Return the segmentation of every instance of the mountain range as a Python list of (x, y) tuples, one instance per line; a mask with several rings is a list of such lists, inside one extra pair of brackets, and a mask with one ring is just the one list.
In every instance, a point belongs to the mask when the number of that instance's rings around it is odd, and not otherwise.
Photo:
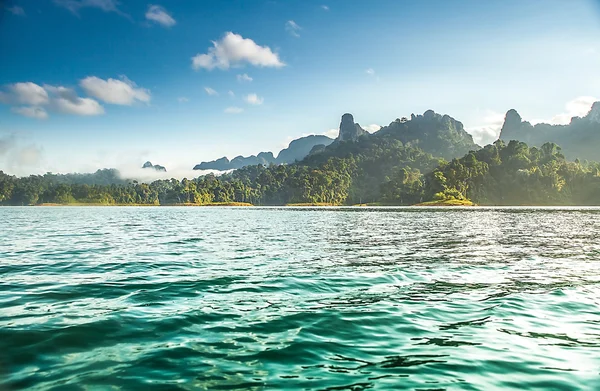
[(332, 143), (334, 140), (326, 136), (320, 135), (310, 135), (292, 141), (287, 148), (280, 151), (276, 158), (272, 152), (261, 152), (257, 155), (253, 155), (246, 157), (242, 156), (238, 156), (230, 160), (226, 157), (221, 158), (213, 161), (203, 162), (194, 166), (193, 170), (215, 170), (224, 171), (241, 168), (247, 166), (261, 164), (261, 165), (280, 164), (290, 164), (295, 162), (301, 160), (309, 154), (313, 147), (320, 145), (326, 146)]
[(301, 161), (312, 153), (321, 152), (334, 143), (355, 142), (363, 137), (378, 137), (391, 134), (404, 143), (420, 147), (436, 156), (447, 158), (462, 156), (471, 149), (480, 147), (474, 143), (470, 134), (465, 131), (462, 123), (447, 115), (439, 115), (432, 110), (428, 110), (422, 115), (411, 115), (410, 120), (406, 118), (398, 119), (376, 132), (370, 134), (354, 121), (353, 114), (347, 113), (341, 117), (338, 136), (335, 140), (323, 135), (311, 135), (294, 140), (274, 158), (273, 152), (264, 152), (246, 157), (238, 156), (230, 160), (226, 156), (213, 161), (199, 163), (192, 169), (197, 170), (214, 170), (225, 171), (259, 164), (267, 166), (271, 164), (290, 164)]
[[(512, 109), (507, 114), (500, 139), (482, 148), (476, 144), (461, 122), (428, 109), (423, 114), (397, 119), (375, 133), (367, 133), (348, 112), (342, 116), (336, 140), (322, 136), (311, 136), (295, 140), (275, 158), (272, 153), (266, 152), (250, 158), (267, 162), (244, 166), (228, 173), (200, 175), (192, 180), (163, 179), (150, 183), (124, 180), (116, 170), (100, 170), (93, 174), (43, 175), (18, 178), (0, 172), (0, 204), (23, 205), (46, 203), (146, 204), (151, 205), (245, 203), (256, 205), (283, 205), (300, 203), (338, 205), (351, 205), (369, 203), (392, 205), (412, 205), (424, 202), (465, 205), (472, 202), (488, 205), (597, 205), (600, 199), (600, 163), (584, 161), (597, 155), (600, 129), (600, 104), (596, 103), (585, 117), (572, 119), (569, 125), (554, 126), (546, 124), (533, 126)], [(248, 162), (247, 158), (225, 160), (227, 168)], [(148, 162), (144, 165), (148, 171), (165, 169)], [(566, 159), (559, 145), (552, 141), (562, 142), (564, 151), (572, 161)], [(530, 146), (517, 139), (524, 139), (537, 146)]]
[(555, 125), (544, 123), (540, 123), (533, 125), (529, 121), (524, 121), (516, 110), (512, 109), (506, 113), (505, 121), (501, 130), (500, 139), (507, 141), (512, 140), (522, 141), (532, 146), (540, 146), (547, 142), (553, 142), (560, 146), (564, 155), (569, 159), (583, 159), (600, 161), (600, 101), (594, 103), (588, 114), (583, 117), (573, 117), (568, 125)]

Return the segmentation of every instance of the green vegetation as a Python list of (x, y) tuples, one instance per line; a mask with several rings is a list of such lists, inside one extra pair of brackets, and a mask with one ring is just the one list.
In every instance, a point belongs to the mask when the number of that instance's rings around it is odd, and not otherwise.
[(482, 148), (474, 144), (459, 122), (428, 110), (423, 116), (397, 120), (373, 134), (362, 134), (347, 141), (337, 140), (326, 147), (316, 148), (302, 161), (287, 165), (252, 165), (218, 176), (210, 174), (191, 180), (158, 180), (151, 183), (121, 180), (116, 170), (100, 170), (93, 174), (37, 175), (19, 178), (0, 172), (0, 205), (25, 205), (48, 204), (77, 205), (273, 205), (313, 206), (346, 205), (441, 205), (445, 206), (488, 205), (600, 205), (600, 163), (584, 161), (567, 161), (556, 144), (546, 143), (537, 148), (518, 141), (505, 142), (501, 140)]
[(445, 199), (447, 200), (439, 200), (429, 201), (417, 204), (414, 206), (474, 206), (475, 204), (469, 200)]
[(335, 204), (329, 203), (290, 203), (285, 205), (285, 206), (296, 207), (319, 207), (336, 206)]
[(517, 141), (506, 143), (501, 140), (450, 162), (435, 158), (419, 149), (406, 146), (397, 140), (366, 138), (355, 142), (339, 142), (297, 164), (265, 167), (261, 165), (246, 167), (221, 176), (207, 175), (191, 180), (158, 180), (148, 184), (135, 182), (125, 183), (98, 184), (106, 179), (106, 171), (80, 176), (45, 175), (19, 178), (0, 173), (0, 205), (60, 204), (65, 205), (281, 205), (304, 206), (347, 205), (469, 205), (473, 202), (480, 205), (600, 205), (600, 164), (594, 162), (566, 161), (558, 146), (549, 142), (538, 149)]

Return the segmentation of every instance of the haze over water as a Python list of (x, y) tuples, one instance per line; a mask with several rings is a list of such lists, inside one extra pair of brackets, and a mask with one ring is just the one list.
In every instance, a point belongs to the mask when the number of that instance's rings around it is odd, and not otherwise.
[(0, 210), (0, 389), (65, 390), (104, 389), (117, 384), (123, 389), (320, 390), (408, 389), (421, 390), (600, 390), (600, 208), (478, 208), (470, 209), (368, 208), (296, 209), (292, 208), (68, 207), (53, 208), (15, 207)]

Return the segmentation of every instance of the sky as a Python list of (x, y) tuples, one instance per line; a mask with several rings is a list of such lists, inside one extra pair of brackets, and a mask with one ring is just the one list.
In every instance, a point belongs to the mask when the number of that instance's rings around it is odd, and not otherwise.
[(110, 166), (124, 171), (138, 169), (147, 160), (167, 167), (169, 174), (192, 177), (193, 165), (225, 156), (249, 155), (264, 151), (278, 152), (292, 140), (312, 133), (334, 136), (342, 114), (350, 111), (358, 123), (372, 131), (401, 117), (431, 109), (460, 120), (481, 146), (497, 138), (506, 111), (513, 108), (531, 122), (567, 123), (573, 115), (584, 115), (600, 92), (600, 0), (370, 0), (240, 0), (222, 1), (12, 0), (0, 2), (0, 170), (15, 175), (96, 171)]

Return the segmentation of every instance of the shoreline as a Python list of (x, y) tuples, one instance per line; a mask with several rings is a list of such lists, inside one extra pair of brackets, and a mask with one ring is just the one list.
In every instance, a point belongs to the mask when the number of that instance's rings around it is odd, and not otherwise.
[(461, 205), (442, 203), (423, 203), (411, 205), (371, 205), (367, 204), (353, 205), (313, 205), (309, 204), (297, 205), (255, 205), (243, 203), (224, 203), (202, 204), (171, 204), (165, 205), (143, 204), (105, 204), (83, 203), (63, 204), (51, 203), (47, 203), (31, 205), (0, 205), (0, 208), (23, 207), (127, 207), (230, 207), (234, 208), (239, 207), (268, 208), (278, 209), (285, 208), (307, 209), (312, 208), (335, 209), (358, 209), (379, 208), (383, 209), (390, 208), (430, 208), (439, 209), (443, 208), (456, 209), (503, 208), (600, 208), (600, 205), (521, 205), (482, 205), (478, 204), (466, 205)]
[(97, 206), (106, 207), (121, 207), (125, 206), (138, 207), (164, 207), (175, 206), (182, 207), (180, 206), (191, 207), (213, 207), (217, 206), (238, 207), (244, 207), (255, 206), (249, 203), (237, 202), (216, 202), (218, 203), (197, 204), (191, 203), (169, 204), (164, 205), (158, 204), (112, 204), (90, 203), (70, 203), (66, 204), (54, 203), (44, 203), (32, 205), (23, 205), (21, 206), (44, 207), (74, 207), (72, 206), (81, 207), (90, 206), (99, 207)]

